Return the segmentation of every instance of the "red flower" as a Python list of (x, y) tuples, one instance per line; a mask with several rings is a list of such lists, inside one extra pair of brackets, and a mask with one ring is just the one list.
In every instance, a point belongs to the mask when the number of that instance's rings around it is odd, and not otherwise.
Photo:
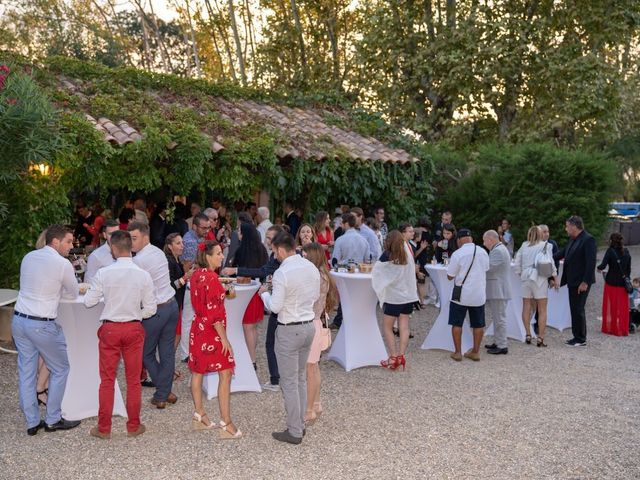
[(7, 76), (10, 72), (10, 70), (8, 66), (4, 64), (2, 65), (0, 65), (0, 72), (6, 73)]
[(17, 99), (15, 98), (7, 98), (7, 103), (10, 105), (15, 105), (17, 103)]
[(4, 89), (5, 85), (6, 77), (2, 75), (0, 75), (0, 91)]

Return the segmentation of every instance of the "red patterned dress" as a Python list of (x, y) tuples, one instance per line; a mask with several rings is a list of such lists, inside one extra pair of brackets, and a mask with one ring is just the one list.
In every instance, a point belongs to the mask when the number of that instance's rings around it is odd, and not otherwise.
[(214, 327), (215, 323), (222, 322), (226, 329), (225, 291), (218, 278), (217, 274), (205, 268), (200, 268), (194, 272), (191, 278), (191, 300), (195, 315), (191, 326), (189, 344), (189, 358), (188, 365), (191, 372), (203, 374), (236, 368), (234, 359), (229, 353), (223, 354), (221, 340)]

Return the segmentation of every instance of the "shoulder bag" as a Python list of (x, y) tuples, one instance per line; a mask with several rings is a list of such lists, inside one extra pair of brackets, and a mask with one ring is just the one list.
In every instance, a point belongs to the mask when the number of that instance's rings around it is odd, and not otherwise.
[(542, 250), (536, 254), (534, 265), (539, 276), (546, 278), (553, 276), (553, 270), (554, 266), (553, 259), (548, 253), (547, 250), (548, 242), (546, 242)]
[(465, 282), (474, 263), (477, 246), (474, 244), (474, 250), (473, 254), (472, 261), (460, 286), (454, 284), (451, 300), (454, 301), (459, 302), (461, 298), (462, 288)]
[(329, 316), (325, 311), (321, 317), (322, 324), (321, 333), (321, 351), (324, 351), (330, 348), (332, 341), (331, 331), (329, 327)]
[(621, 262), (621, 260), (618, 255), (614, 248), (611, 248), (611, 250), (614, 254), (616, 258), (616, 261), (624, 282), (624, 287), (628, 294), (632, 294), (634, 289), (632, 283), (628, 276), (625, 275), (622, 269)]

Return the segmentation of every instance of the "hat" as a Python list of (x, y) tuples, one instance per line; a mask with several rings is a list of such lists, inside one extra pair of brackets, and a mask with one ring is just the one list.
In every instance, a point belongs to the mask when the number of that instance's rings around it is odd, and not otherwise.
[(462, 228), (457, 231), (457, 237), (458, 239), (466, 237), (472, 237), (472, 231), (466, 228)]

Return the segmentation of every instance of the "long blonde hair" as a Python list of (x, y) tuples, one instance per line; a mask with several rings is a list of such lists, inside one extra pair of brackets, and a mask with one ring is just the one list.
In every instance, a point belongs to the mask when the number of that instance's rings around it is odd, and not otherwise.
[(322, 278), (326, 280), (329, 285), (325, 305), (325, 312), (331, 312), (337, 306), (338, 302), (337, 288), (333, 279), (329, 273), (327, 261), (324, 250), (320, 244), (315, 241), (304, 246), (303, 251), (307, 254), (307, 259), (317, 267)]
[(529, 245), (536, 245), (542, 238), (541, 229), (537, 226), (533, 226), (529, 228), (527, 236), (527, 240), (529, 243)]

